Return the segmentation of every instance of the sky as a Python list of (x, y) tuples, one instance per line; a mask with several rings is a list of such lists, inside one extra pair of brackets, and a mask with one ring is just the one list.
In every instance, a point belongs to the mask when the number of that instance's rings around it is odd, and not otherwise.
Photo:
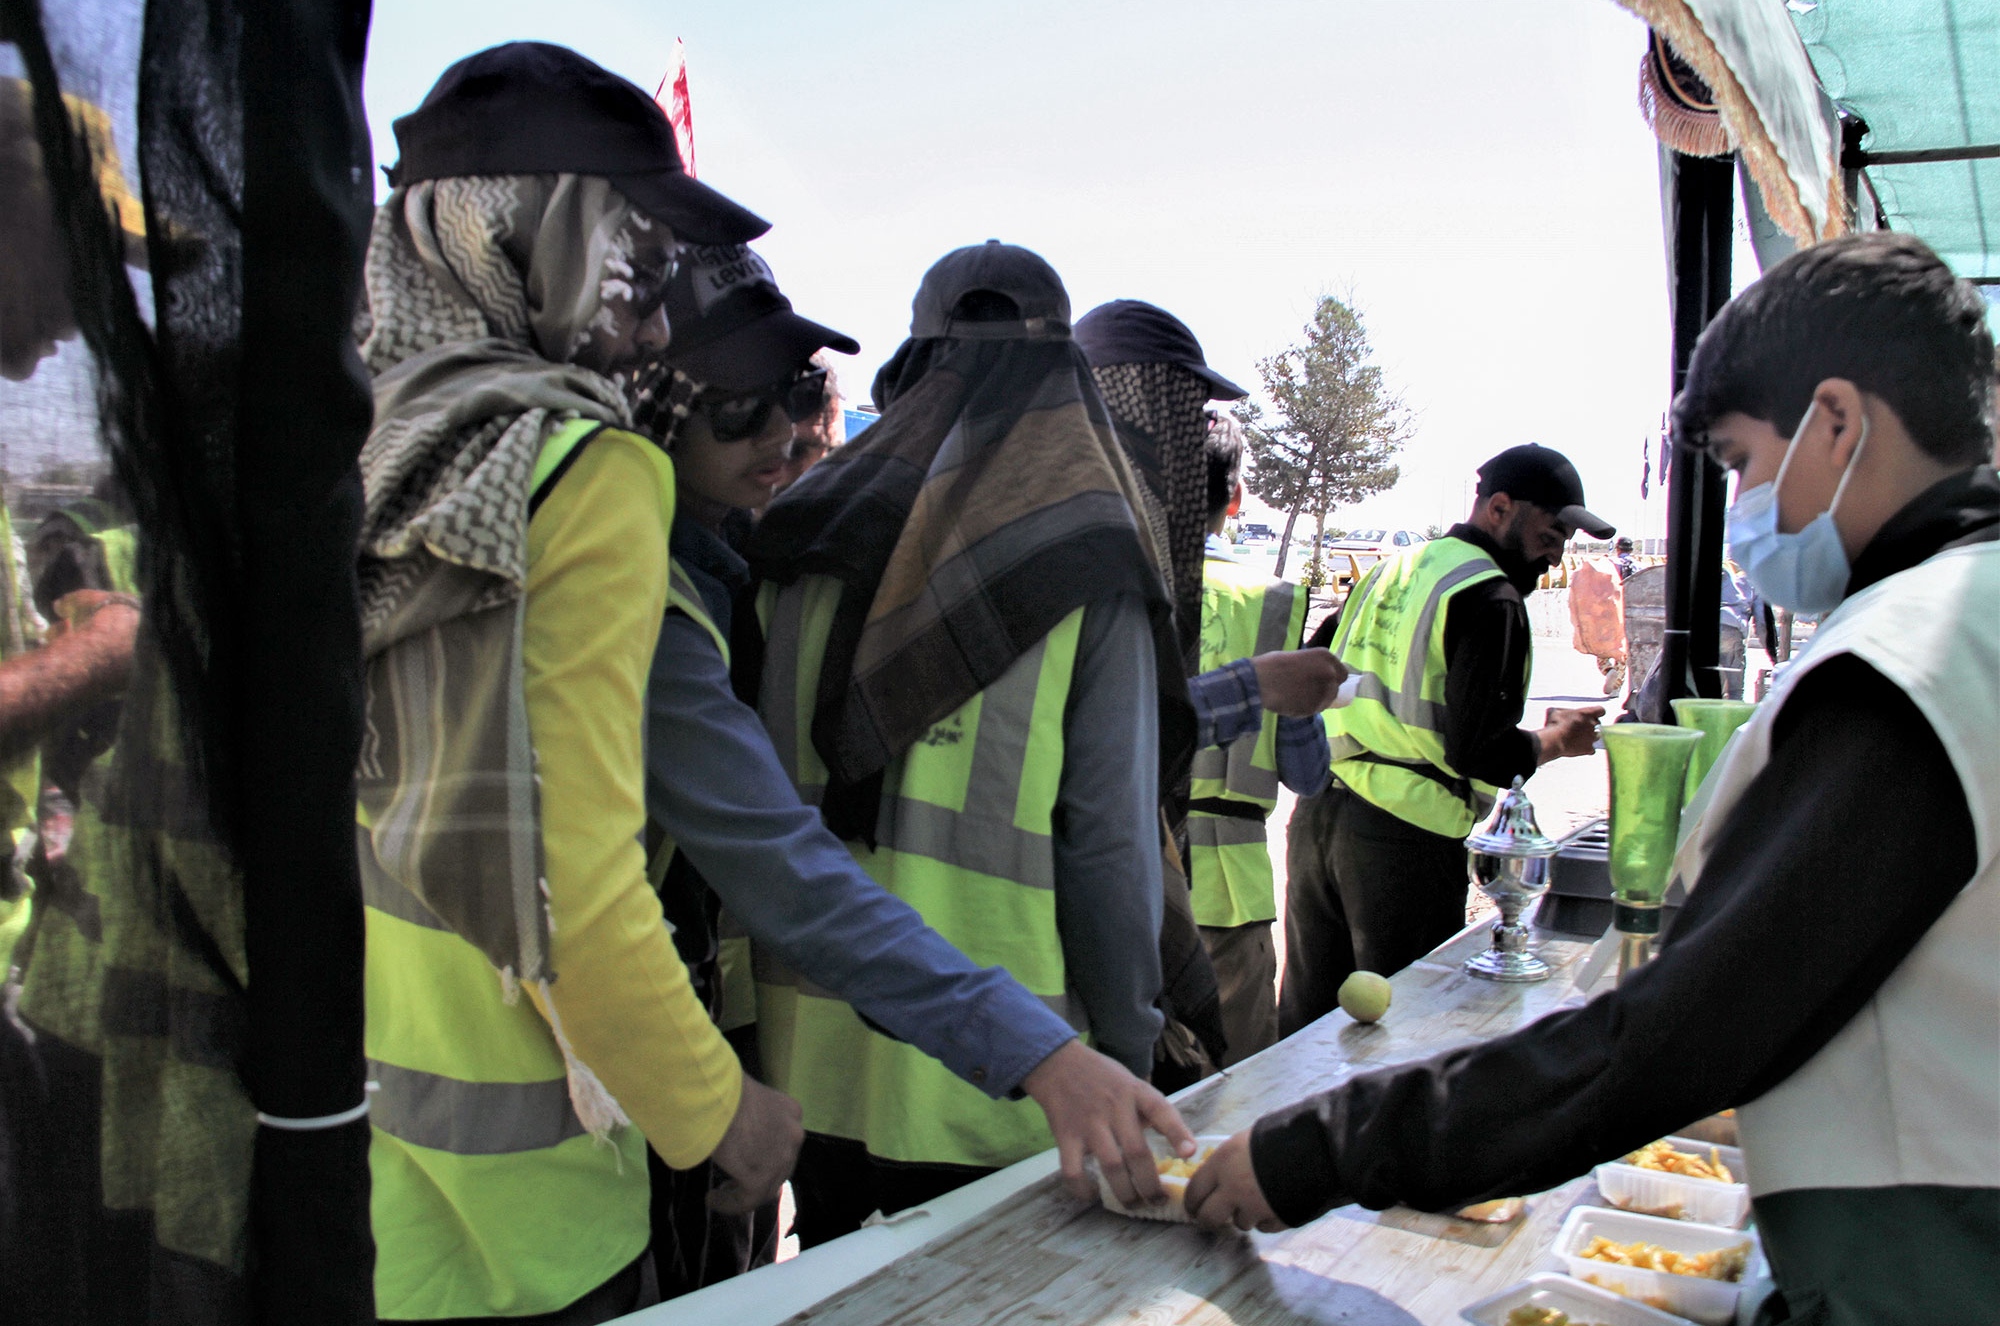
[(1640, 499), (1641, 442), (1656, 432), (1668, 400), (1669, 334), (1656, 148), (1635, 104), (1644, 26), (1610, 0), (1239, 0), (1231, 4), (1078, 0), (1030, 3), (662, 3), (657, 0), (376, 0), (364, 91), (379, 162), (396, 160), (392, 127), (452, 60), (505, 39), (560, 41), (653, 91), (679, 37), (686, 41), (699, 177), (775, 223), (757, 247), (801, 312), (855, 335), (862, 353), (837, 363), (847, 396), (864, 399), (875, 369), (906, 335), (910, 300), (925, 269), (948, 249), (994, 237), (1036, 249), (1064, 276), (1077, 315), (1110, 298), (1144, 298), (1172, 311), (1194, 330), (1214, 368), (1254, 389), (1258, 361), (1296, 343), (1319, 295), (1339, 294), (1360, 308), (1386, 379), (1417, 415), (1396, 488), (1333, 515), (1334, 524), (1449, 525), (1469, 509), (1473, 468), (1490, 454), (1525, 441), (1556, 447), (1578, 464), (1593, 508), (1631, 534), (1664, 535), (1664, 493)]

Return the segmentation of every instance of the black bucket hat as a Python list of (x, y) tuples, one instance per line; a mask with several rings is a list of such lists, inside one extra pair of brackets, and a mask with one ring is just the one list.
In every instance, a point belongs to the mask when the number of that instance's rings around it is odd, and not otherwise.
[(685, 173), (671, 126), (660, 107), (642, 89), (563, 46), (536, 42), (512, 42), (481, 51), (448, 67), (417, 110), (393, 121), (401, 158), (387, 173), (393, 186), (458, 176), (568, 173), (606, 177), (633, 204), (670, 227), (677, 238), (706, 243), (739, 244), (764, 234), (769, 223)]
[(1195, 336), (1183, 322), (1163, 309), (1143, 301), (1127, 299), (1108, 302), (1090, 311), (1076, 323), (1075, 337), (1093, 368), (1140, 363), (1171, 363), (1187, 369), (1208, 384), (1211, 399), (1229, 401), (1245, 398), (1249, 392), (1210, 368)]
[(768, 265), (746, 246), (682, 244), (676, 251), (677, 268), (666, 289), (664, 306), (672, 338), (662, 357), (698, 381), (725, 391), (762, 387), (799, 368), (823, 346), (844, 354), (857, 354), (860, 345), (853, 338), (797, 314), (779, 289)]

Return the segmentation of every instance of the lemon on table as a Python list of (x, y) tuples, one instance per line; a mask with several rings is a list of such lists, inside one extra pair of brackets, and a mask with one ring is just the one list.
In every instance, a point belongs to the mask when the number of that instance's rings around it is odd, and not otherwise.
[(1391, 1001), (1391, 986), (1389, 981), (1377, 973), (1366, 971), (1355, 971), (1344, 980), (1337, 993), (1338, 1003), (1356, 1022), (1375, 1023), (1387, 1010)]

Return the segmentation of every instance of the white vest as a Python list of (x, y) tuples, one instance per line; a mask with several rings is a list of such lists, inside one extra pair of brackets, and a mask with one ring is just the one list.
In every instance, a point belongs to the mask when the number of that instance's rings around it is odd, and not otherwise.
[[(1933, 1185), (2000, 1188), (2000, 542), (1946, 551), (1851, 598), (1829, 616), (1783, 683), (1738, 734), (1704, 788), (1705, 812), (1684, 839), (1676, 865), (1683, 879), (1696, 880), (1730, 812), (1769, 760), (1772, 725), (1799, 678), (1838, 654), (1857, 655), (1903, 691), (1929, 721), (1960, 779), (1975, 829), (1977, 862), (1970, 882), (1872, 998), (1836, 1036), (1788, 1079), (1738, 1112), (1749, 1185), (1755, 1196), (1795, 1189)], [(1818, 924), (1868, 926), (1865, 914), (1822, 917)], [(1892, 781), (1897, 770), (1881, 767), (1863, 775)], [(1811, 930), (1802, 927), (1797, 942), (1811, 944)]]

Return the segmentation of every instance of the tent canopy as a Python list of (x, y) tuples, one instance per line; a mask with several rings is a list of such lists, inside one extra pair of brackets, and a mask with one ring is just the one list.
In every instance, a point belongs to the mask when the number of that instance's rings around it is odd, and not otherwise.
[(1864, 174), (1878, 206), (1879, 224), (1923, 237), (1959, 274), (1991, 288), (2000, 281), (2000, 7), (1978, 0), (1791, 0), (1792, 17), (1825, 90), (1843, 111), (1865, 123), (1867, 132), (1844, 155), (1842, 165)]

